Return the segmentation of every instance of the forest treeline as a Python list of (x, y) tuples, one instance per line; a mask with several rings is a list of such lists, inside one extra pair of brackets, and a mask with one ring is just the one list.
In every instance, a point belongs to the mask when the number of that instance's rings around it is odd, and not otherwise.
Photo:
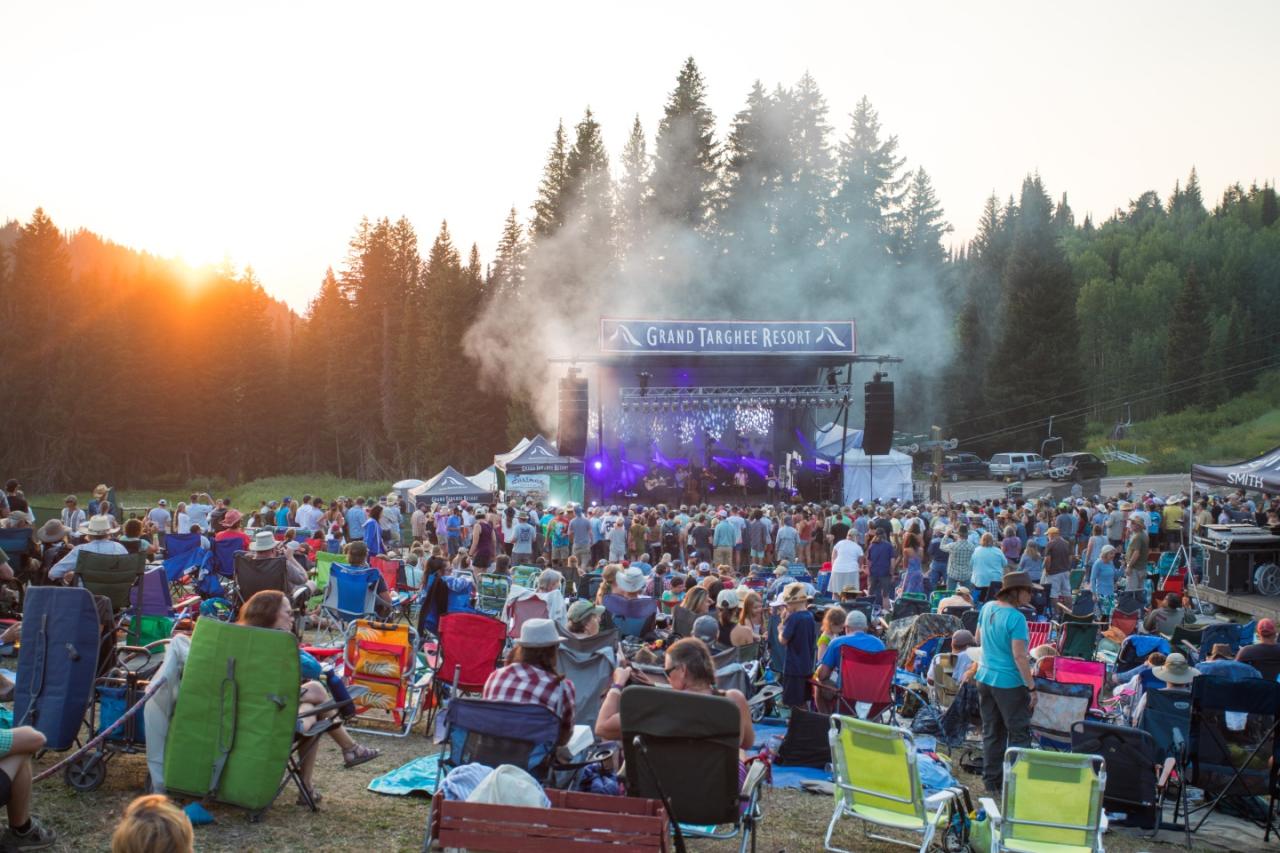
[(493, 259), (459, 247), (443, 222), (424, 251), (414, 225), (404, 218), (362, 219), (302, 317), (269, 296), (250, 267), (194, 270), (82, 231), (64, 233), (43, 210), (0, 228), (0, 352), (6, 441), (0, 447), (0, 470), (37, 492), (104, 480), (120, 485), (185, 481), (205, 474), (234, 481), (280, 473), (328, 472), (361, 479), (428, 475), (448, 463), (471, 473), (545, 421), (555, 382), (544, 357), (590, 348), (601, 315), (858, 319), (861, 351), (899, 354), (898, 427), (917, 432), (936, 422), (973, 450), (1035, 449), (1050, 432), (1077, 443), (1087, 420), (1104, 422), (1222, 401), (1280, 359), (1280, 343), (1266, 320), (1280, 310), (1280, 215), (1273, 185), (1232, 185), (1217, 199), (1204, 199), (1194, 168), (1169, 191), (1145, 191), (1100, 222), (1075, 217), (1064, 192), (1051, 193), (1040, 175), (1028, 175), (1016, 193), (988, 198), (977, 234), (966, 246), (948, 247), (946, 218), (925, 166), (908, 161), (865, 97), (837, 119), (808, 74), (791, 86), (755, 84), (721, 139), (701, 74), (692, 58), (681, 67), (652, 136), (636, 117), (621, 153), (611, 159), (590, 108), (573, 125), (555, 124), (533, 209), (508, 211)]

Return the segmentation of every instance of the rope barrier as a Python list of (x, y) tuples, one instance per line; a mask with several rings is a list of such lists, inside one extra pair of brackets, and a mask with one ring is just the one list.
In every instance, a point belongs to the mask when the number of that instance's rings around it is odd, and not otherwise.
[(147, 690), (141, 698), (114, 722), (86, 744), (51, 767), (41, 772), (32, 779), (33, 783), (42, 781), (50, 777), (76, 759), (95, 748), (142, 708), (145, 703), (165, 682), (166, 678), (163, 676), (151, 682)]

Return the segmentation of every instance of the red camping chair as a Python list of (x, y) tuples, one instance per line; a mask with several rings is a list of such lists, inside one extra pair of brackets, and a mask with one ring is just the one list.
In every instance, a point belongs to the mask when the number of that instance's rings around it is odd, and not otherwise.
[(840, 691), (837, 701), (837, 711), (860, 718), (856, 709), (857, 703), (869, 703), (871, 707), (863, 718), (874, 721), (888, 712), (890, 722), (894, 721), (892, 688), (897, 665), (897, 651), (890, 648), (880, 652), (868, 652), (844, 645), (841, 649), (840, 670)]
[(439, 641), (437, 651), (437, 663), (431, 675), (433, 700), (427, 723), (427, 737), (433, 736), (434, 713), (449, 690), (455, 695), (481, 692), (487, 679), (499, 666), (506, 641), (506, 624), (498, 619), (471, 611), (444, 614), (439, 621)]
[(1049, 622), (1030, 622), (1028, 625), (1029, 636), (1028, 645), (1028, 650), (1050, 643), (1053, 625)]
[(518, 638), (523, 623), (529, 619), (536, 618), (549, 618), (549, 610), (546, 601), (541, 597), (535, 594), (512, 602), (509, 606), (510, 613), (508, 635), (512, 639)]
[(1119, 629), (1126, 637), (1136, 632), (1138, 627), (1141, 611), (1131, 611), (1129, 612), (1116, 609), (1112, 611), (1110, 618), (1110, 623), (1111, 627)]
[(1054, 661), (1053, 680), (1062, 683), (1088, 684), (1093, 690), (1090, 710), (1100, 710), (1099, 702), (1106, 678), (1106, 664), (1099, 661), (1090, 661), (1065, 657), (1056, 657)]
[(408, 622), (408, 604), (411, 596), (402, 591), (401, 576), (401, 564), (397, 561), (379, 555), (369, 558), (368, 562), (370, 566), (378, 571), (386, 587), (388, 594), (391, 598), (393, 608)]

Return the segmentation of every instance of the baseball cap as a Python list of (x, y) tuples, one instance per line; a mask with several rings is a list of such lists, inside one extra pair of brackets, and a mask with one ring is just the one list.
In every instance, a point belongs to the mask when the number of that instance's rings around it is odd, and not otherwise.
[(591, 601), (584, 599), (580, 599), (568, 607), (567, 614), (567, 619), (571, 622), (582, 622), (590, 616), (594, 615), (601, 616), (605, 611), (605, 607), (594, 605)]

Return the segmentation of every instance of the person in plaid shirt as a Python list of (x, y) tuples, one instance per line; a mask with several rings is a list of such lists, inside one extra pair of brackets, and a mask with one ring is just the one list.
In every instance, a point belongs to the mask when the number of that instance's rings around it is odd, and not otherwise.
[(562, 640), (551, 619), (534, 618), (524, 622), (507, 664), (490, 675), (483, 688), (483, 699), (488, 700), (540, 704), (552, 711), (561, 721), (559, 745), (567, 743), (573, 731), (576, 695), (572, 682), (557, 673), (558, 647)]

